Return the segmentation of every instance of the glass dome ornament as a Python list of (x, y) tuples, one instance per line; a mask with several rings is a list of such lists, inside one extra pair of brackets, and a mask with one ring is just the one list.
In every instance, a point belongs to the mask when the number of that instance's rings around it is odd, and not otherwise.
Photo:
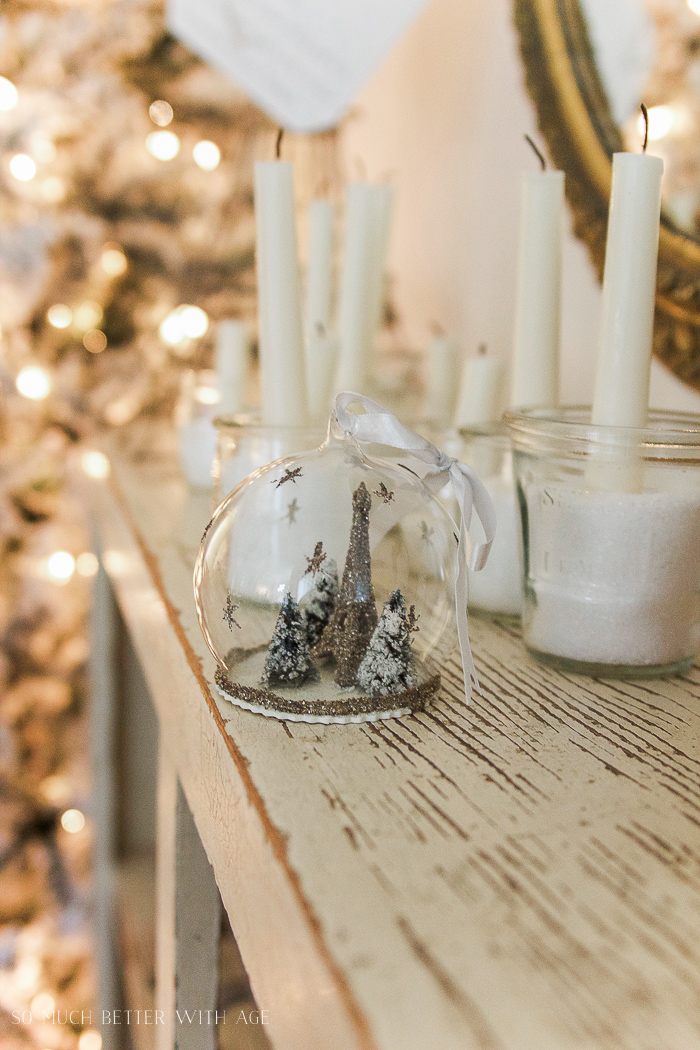
[[(223, 697), (250, 711), (287, 720), (313, 722), (359, 722), (399, 716), (424, 707), (440, 686), (439, 669), (452, 650), (457, 622), (467, 681), (473, 666), (466, 636), (466, 589), (455, 606), (455, 589), (467, 588), (462, 545), (468, 546), (465, 520), (459, 529), (435, 494), (450, 476), (469, 517), (472, 500), (486, 526), (487, 542), (473, 552), (472, 561), (485, 561), (494, 525), (487, 497), (474, 473), (451, 460), (367, 398), (347, 393), (338, 396), (325, 442), (317, 449), (272, 462), (250, 475), (227, 496), (205, 531), (195, 569), (195, 597), (200, 626), (217, 663), (216, 685)], [(433, 466), (423, 478), (395, 459), (394, 448), (410, 451)], [(348, 410), (356, 402), (366, 414), (354, 414)]]

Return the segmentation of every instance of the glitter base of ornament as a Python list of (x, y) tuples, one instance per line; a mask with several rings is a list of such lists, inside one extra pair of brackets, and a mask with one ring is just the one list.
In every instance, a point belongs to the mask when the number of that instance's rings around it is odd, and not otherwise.
[(327, 696), (319, 695), (325, 683), (309, 682), (307, 687), (312, 696), (299, 697), (299, 689), (291, 688), (281, 695), (261, 686), (234, 682), (220, 667), (215, 673), (215, 683), (218, 691), (223, 698), (246, 710), (283, 721), (329, 724), (359, 723), (401, 717), (425, 708), (428, 702), (440, 688), (440, 674), (435, 674), (425, 678), (415, 686), (398, 693), (375, 696), (352, 695), (350, 691), (342, 691), (329, 679), (326, 685)]

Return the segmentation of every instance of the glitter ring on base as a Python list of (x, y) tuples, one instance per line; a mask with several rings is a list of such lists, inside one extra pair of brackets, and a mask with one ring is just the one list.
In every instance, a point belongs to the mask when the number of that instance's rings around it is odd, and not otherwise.
[(296, 700), (290, 697), (283, 697), (265, 689), (234, 683), (220, 667), (215, 674), (215, 683), (222, 697), (242, 708), (266, 716), (285, 720), (310, 723), (335, 724), (358, 723), (399, 717), (424, 709), (429, 699), (436, 694), (440, 686), (440, 675), (436, 674), (414, 687), (395, 694), (371, 697), (359, 696), (346, 696), (331, 700)]

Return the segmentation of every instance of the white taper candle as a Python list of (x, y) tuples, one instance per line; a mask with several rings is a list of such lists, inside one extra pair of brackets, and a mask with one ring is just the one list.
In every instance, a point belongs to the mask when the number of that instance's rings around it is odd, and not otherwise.
[(308, 209), (308, 239), (306, 275), (305, 316), (305, 328), (307, 339), (329, 331), (331, 316), (333, 265), (333, 242), (334, 210), (333, 203), (326, 199), (315, 199), (310, 202)]
[(336, 390), (348, 389), (362, 392), (367, 380), (368, 359), (381, 318), (385, 269), (393, 194), (392, 188), (385, 185), (370, 185), (366, 183), (349, 183), (347, 190), (345, 217), (345, 232), (338, 318), (339, 352), (338, 367), (335, 384)]
[(636, 428), (646, 426), (648, 408), (660, 215), (660, 188), (663, 166), (661, 158), (643, 154), (619, 153), (613, 156), (613, 176), (606, 246), (602, 313), (592, 417), (593, 424)]
[(335, 335), (325, 334), (308, 337), (306, 345), (307, 363), (307, 382), (309, 409), (312, 421), (321, 423), (330, 413), (333, 394), (333, 381), (337, 360), (337, 349), (338, 341)]
[(559, 171), (528, 172), (523, 177), (520, 233), (517, 280), (515, 329), (510, 403), (515, 408), (557, 405), (559, 396), (559, 366), (561, 254), (564, 186), (564, 173)]
[(338, 320), (339, 352), (338, 365), (335, 385), (337, 390), (348, 389), (362, 392), (365, 382), (365, 349), (367, 326), (367, 307), (370, 283), (373, 211), (370, 187), (364, 183), (349, 183), (346, 195), (344, 243)]
[(248, 327), (243, 320), (227, 319), (219, 322), (216, 335), (216, 367), (220, 397), (219, 409), (220, 415), (232, 415), (242, 412), (246, 404), (246, 394), (248, 371), (249, 337)]
[(385, 292), (385, 283), (391, 222), (395, 193), (393, 187), (384, 183), (371, 186), (373, 216), (372, 229), (371, 269), (367, 312), (366, 367), (373, 352), (378, 331), (381, 327)]
[(455, 397), (455, 357), (453, 344), (445, 334), (435, 334), (429, 343), (427, 353), (427, 381), (425, 414), (427, 419), (440, 422), (452, 419)]
[(458, 429), (475, 426), (496, 421), (500, 416), (501, 376), (502, 372), (501, 363), (497, 358), (481, 352), (466, 360), (462, 373), (457, 408), (455, 415), (455, 425)]
[(256, 262), (258, 285), (259, 340), (262, 404), (262, 416), (264, 424), (286, 426), (305, 425), (308, 420), (297, 242), (292, 163), (275, 161), (255, 163)]

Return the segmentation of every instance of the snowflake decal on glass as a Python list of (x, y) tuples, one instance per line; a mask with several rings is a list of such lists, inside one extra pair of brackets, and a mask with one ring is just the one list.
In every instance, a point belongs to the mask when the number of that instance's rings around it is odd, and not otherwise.
[(295, 484), (297, 478), (302, 476), (302, 468), (298, 467), (293, 470), (286, 468), (285, 472), (280, 479), (273, 479), (273, 483), (278, 488), (286, 482), (290, 481)]
[(230, 595), (227, 595), (226, 602), (223, 613), (223, 619), (232, 631), (234, 626), (241, 628), (241, 625), (236, 620), (233, 614), (235, 610), (239, 608), (239, 603), (234, 603)]
[(310, 558), (306, 558), (308, 565), (303, 575), (311, 574), (315, 578), (316, 573), (321, 570), (322, 562), (326, 559), (327, 555), (323, 551), (323, 545), (321, 541), (316, 543), (313, 556)]
[(374, 490), (374, 495), (382, 499), (385, 505), (394, 501), (394, 494), (393, 490), (388, 490), (385, 484), (382, 481), (378, 490)]

